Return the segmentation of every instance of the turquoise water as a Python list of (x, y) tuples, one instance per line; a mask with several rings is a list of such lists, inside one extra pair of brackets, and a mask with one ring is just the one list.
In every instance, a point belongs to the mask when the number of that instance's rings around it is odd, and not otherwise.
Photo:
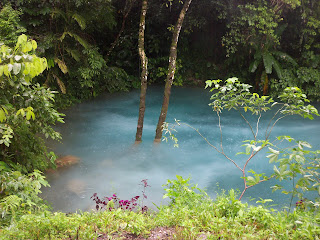
[[(160, 111), (163, 91), (162, 87), (153, 86), (148, 88), (147, 103), (143, 136), (143, 142), (139, 145), (134, 145), (139, 103), (139, 91), (135, 90), (127, 93), (106, 94), (93, 100), (76, 105), (66, 111), (65, 124), (57, 125), (57, 130), (61, 132), (63, 137), (62, 143), (50, 144), (58, 156), (73, 155), (81, 159), (79, 164), (47, 176), (52, 187), (44, 189), (42, 195), (56, 210), (71, 212), (78, 209), (87, 210), (94, 206), (90, 198), (96, 191), (100, 197), (109, 196), (115, 193), (122, 199), (128, 199), (141, 193), (142, 188), (140, 184), (141, 179), (147, 179), (150, 186), (147, 190), (147, 204), (151, 206), (165, 203), (162, 197), (164, 191), (161, 185), (165, 183), (167, 179), (174, 179), (176, 174), (186, 177), (191, 176), (194, 183), (198, 183), (200, 188), (205, 188), (210, 196), (214, 198), (219, 189), (237, 188), (242, 190), (243, 184), (239, 170), (231, 163), (207, 144), (191, 129), (183, 126), (178, 128), (179, 148), (174, 148), (172, 142), (157, 144), (153, 143), (155, 129)], [(176, 118), (195, 127), (202, 133), (215, 145), (219, 145), (220, 134), (216, 115), (208, 105), (211, 94), (206, 90), (199, 88), (173, 88), (168, 112), (167, 121), (173, 123)], [(252, 138), (250, 130), (237, 112), (224, 112), (222, 116), (223, 144), (226, 155), (243, 164), (246, 156), (242, 155), (234, 156), (237, 152), (245, 150), (241, 147), (243, 140)], [(316, 149), (320, 149), (320, 119), (309, 120), (298, 117), (291, 117), (279, 122), (273, 130), (273, 136), (286, 135), (310, 142)], [(252, 188), (247, 191), (244, 200), (251, 198), (274, 198), (276, 204), (289, 204), (291, 198), (278, 192), (272, 193), (270, 187), (276, 182), (268, 182)], [(268, 160), (263, 153), (251, 161), (247, 169), (253, 169), (257, 172), (271, 173), (273, 166), (268, 164)], [(268, 124), (266, 120), (261, 122), (260, 138), (264, 136), (263, 128)], [(266, 113), (263, 119), (269, 120), (271, 115)], [(254, 116), (249, 115), (250, 121), (254, 123)]]

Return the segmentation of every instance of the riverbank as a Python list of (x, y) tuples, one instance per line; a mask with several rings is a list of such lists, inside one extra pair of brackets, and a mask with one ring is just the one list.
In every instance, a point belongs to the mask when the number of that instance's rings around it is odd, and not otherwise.
[(151, 211), (142, 212), (138, 210), (136, 212), (124, 210), (119, 208), (94, 212), (81, 212), (69, 214), (58, 212), (42, 212), (38, 214), (29, 214), (22, 216), (17, 222), (12, 222), (10, 227), (0, 229), (0, 239), (118, 239), (320, 239), (320, 214), (317, 208), (298, 207), (292, 211), (283, 210), (277, 211), (266, 205), (272, 200), (259, 200), (257, 206), (249, 205), (238, 200), (234, 190), (230, 190), (227, 194), (222, 192), (214, 201), (209, 198), (205, 192), (196, 190), (195, 186), (186, 184), (175, 189), (171, 187), (167, 190), (167, 196), (172, 200), (168, 206), (159, 206), (157, 212)]

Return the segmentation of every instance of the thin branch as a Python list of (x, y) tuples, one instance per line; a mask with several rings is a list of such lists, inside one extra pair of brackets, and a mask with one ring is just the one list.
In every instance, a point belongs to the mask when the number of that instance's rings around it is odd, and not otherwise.
[(218, 148), (212, 144), (200, 133), (198, 129), (195, 128), (188, 124), (184, 123), (179, 123), (179, 124), (188, 126), (188, 127), (192, 129), (196, 132), (206, 141), (208, 145), (212, 147), (218, 152), (221, 154), (230, 161), (241, 171), (242, 171), (242, 170), (235, 161), (230, 158), (225, 154), (223, 150), (222, 151), (218, 150)]
[(253, 129), (251, 125), (248, 121), (240, 111), (239, 109), (238, 111), (242, 118), (243, 118), (250, 128), (252, 133), (255, 139), (255, 134)]
[(258, 134), (259, 128), (259, 126), (260, 121), (262, 114), (261, 116), (261, 112), (260, 111), (259, 116), (257, 122), (256, 131), (255, 140), (255, 142)]
[(241, 194), (239, 198), (239, 202), (241, 200), (243, 196), (247, 189), (248, 189), (261, 183), (262, 182), (268, 181), (269, 180), (275, 177), (273, 176), (271, 176), (265, 179), (260, 180), (259, 182), (253, 185), (247, 186), (245, 181), (245, 187)]
[[(278, 121), (290, 115), (288, 114), (285, 115), (277, 119), (274, 123), (270, 129), (270, 130), (267, 136), (266, 137), (266, 141), (268, 139), (273, 129), (273, 128)], [(267, 130), (266, 133), (267, 135)]]
[(274, 115), (270, 120), (267, 127), (265, 135), (266, 137), (266, 141), (268, 137), (267, 138), (267, 133), (269, 128), (272, 121), (276, 116), (284, 107), (284, 105), (279, 109), (278, 109), (276, 113)]
[(243, 168), (243, 171), (245, 171), (246, 167), (251, 159), (255, 156), (258, 151), (257, 151), (255, 154), (253, 150), (250, 156), (247, 160)]

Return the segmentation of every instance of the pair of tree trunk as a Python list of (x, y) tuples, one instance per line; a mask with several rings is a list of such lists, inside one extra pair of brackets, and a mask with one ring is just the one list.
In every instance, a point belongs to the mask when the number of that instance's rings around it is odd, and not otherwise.
[[(168, 108), (169, 104), (169, 100), (171, 92), (171, 88), (174, 79), (176, 67), (177, 51), (177, 47), (179, 36), (186, 13), (189, 7), (192, 0), (185, 0), (181, 11), (178, 19), (174, 28), (173, 33), (170, 51), (169, 60), (168, 74), (167, 74), (163, 100), (162, 106), (157, 126), (156, 131), (154, 142), (160, 142), (162, 135), (162, 126), (166, 118)], [(140, 96), (139, 115), (137, 128), (136, 139), (136, 143), (140, 143), (142, 138), (143, 123), (145, 110), (145, 101), (147, 86), (147, 67), (148, 61), (144, 49), (144, 40), (145, 20), (147, 9), (147, 0), (142, 0), (142, 7), (140, 20), (139, 33), (139, 43), (138, 45), (142, 68), (141, 79), (141, 91)]]

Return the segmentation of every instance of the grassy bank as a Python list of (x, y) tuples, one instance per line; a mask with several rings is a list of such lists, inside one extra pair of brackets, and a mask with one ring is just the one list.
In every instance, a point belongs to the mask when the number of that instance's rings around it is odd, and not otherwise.
[(301, 206), (291, 211), (277, 211), (264, 205), (272, 200), (264, 200), (258, 201), (256, 206), (249, 205), (238, 200), (234, 190), (230, 190), (227, 194), (222, 193), (214, 200), (208, 198), (206, 193), (185, 181), (180, 183), (176, 180), (175, 184), (168, 185), (166, 197), (171, 198), (171, 204), (167, 206), (159, 206), (158, 212), (147, 211), (143, 213), (139, 211), (127, 211), (116, 207), (111, 210), (102, 210), (95, 212), (84, 212), (69, 214), (44, 211), (40, 213), (23, 215), (19, 220), (11, 223), (9, 227), (1, 228), (0, 239), (320, 239), (320, 213), (315, 209), (309, 209)]

